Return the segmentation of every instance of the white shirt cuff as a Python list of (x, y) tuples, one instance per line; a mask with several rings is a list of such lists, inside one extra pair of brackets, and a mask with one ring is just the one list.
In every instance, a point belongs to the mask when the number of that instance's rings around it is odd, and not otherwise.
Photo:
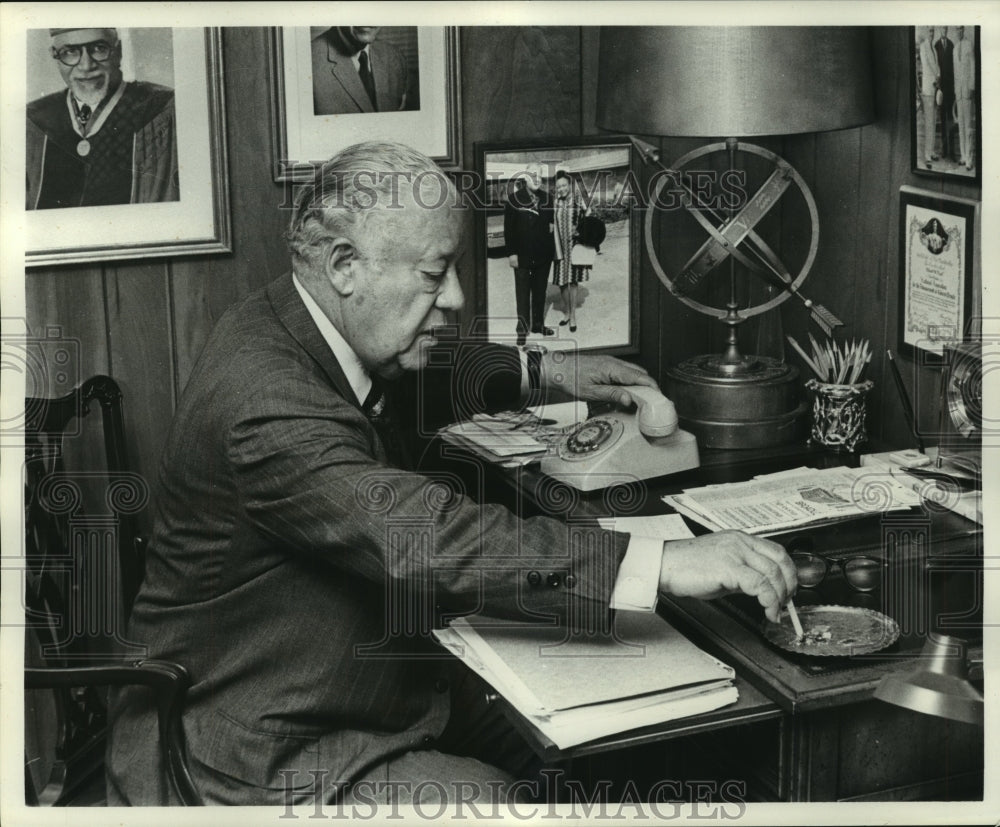
[(610, 603), (610, 608), (628, 611), (653, 611), (656, 606), (660, 572), (664, 542), (662, 538), (645, 537), (632, 535), (618, 572)]

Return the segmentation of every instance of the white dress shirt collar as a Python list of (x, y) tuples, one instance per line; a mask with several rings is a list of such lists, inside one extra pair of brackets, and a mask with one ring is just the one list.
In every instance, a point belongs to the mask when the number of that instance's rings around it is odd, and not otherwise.
[(365, 47), (354, 54), (350, 58), (356, 71), (360, 72), (360, 53), (365, 52), (368, 58), (369, 70), (373, 72), (372, 55), (369, 43)]
[(372, 387), (372, 381), (357, 355), (302, 284), (293, 272), (293, 283), (305, 306), (323, 338), (331, 349), (358, 400), (363, 403)]

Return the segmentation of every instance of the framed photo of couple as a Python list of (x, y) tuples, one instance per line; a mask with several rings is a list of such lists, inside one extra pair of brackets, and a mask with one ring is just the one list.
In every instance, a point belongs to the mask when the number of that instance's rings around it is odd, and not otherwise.
[(25, 183), (24, 239), (26, 265), (33, 266), (229, 251), (231, 245), (220, 29), (152, 27), (91, 29), (28, 29), (26, 38)]
[(341, 27), (317, 26), (270, 29), (270, 67), (273, 134), (273, 176), (276, 181), (311, 181), (315, 167), (345, 147), (361, 141), (381, 139), (406, 142), (434, 160), (446, 170), (460, 167), (461, 135), (458, 30), (454, 27)]
[(477, 257), (486, 283), (479, 286), (474, 330), (492, 341), (513, 344), (537, 344), (552, 350), (578, 348), (623, 356), (638, 353), (640, 211), (635, 209), (638, 161), (629, 138), (603, 137), (510, 143), (476, 143), (476, 167), (479, 178), (477, 213)]

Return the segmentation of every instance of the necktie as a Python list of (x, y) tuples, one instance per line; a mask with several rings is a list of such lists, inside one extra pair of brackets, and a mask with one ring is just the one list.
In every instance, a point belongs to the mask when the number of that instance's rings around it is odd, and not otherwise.
[(374, 79), (371, 70), (367, 51), (364, 50), (359, 53), (359, 73), (361, 81), (368, 95), (374, 110), (378, 112), (378, 107), (376, 95)]
[(408, 455), (399, 432), (398, 425), (394, 419), (391, 403), (386, 387), (377, 377), (373, 377), (373, 384), (362, 406), (362, 411), (372, 424), (385, 449), (389, 464), (405, 468), (409, 467)]

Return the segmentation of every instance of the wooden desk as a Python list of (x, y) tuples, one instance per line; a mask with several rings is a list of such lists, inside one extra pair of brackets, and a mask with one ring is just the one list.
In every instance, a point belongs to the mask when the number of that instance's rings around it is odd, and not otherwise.
[[(758, 631), (763, 612), (748, 598), (729, 598), (713, 602), (662, 597), (660, 611), (694, 641), (737, 669), (740, 701), (734, 706), (560, 750), (512, 709), (509, 717), (548, 762), (561, 762), (696, 735), (692, 743), (720, 777), (745, 779), (753, 796), (764, 800), (810, 801), (949, 798), (969, 800), (982, 797), (983, 729), (912, 712), (871, 699), (875, 687), (884, 675), (913, 664), (928, 631), (941, 631), (967, 638), (981, 658), (982, 532), (978, 525), (950, 513), (917, 508), (776, 536), (789, 550), (808, 549), (830, 556), (858, 553), (884, 557), (888, 564), (885, 588), (876, 594), (854, 593), (832, 572), (815, 602), (848, 603), (859, 600), (896, 618), (904, 631), (898, 644), (883, 654), (854, 658), (818, 672), (807, 656), (796, 657), (771, 646)], [(486, 474), (483, 493), (526, 515), (543, 512), (569, 520), (613, 515), (621, 508), (630, 514), (670, 513), (661, 495), (710, 482), (743, 481), (756, 475), (804, 465), (816, 467), (850, 464), (852, 458), (797, 447), (763, 452), (705, 452), (699, 469), (615, 490), (584, 495), (542, 476), (534, 466)]]

